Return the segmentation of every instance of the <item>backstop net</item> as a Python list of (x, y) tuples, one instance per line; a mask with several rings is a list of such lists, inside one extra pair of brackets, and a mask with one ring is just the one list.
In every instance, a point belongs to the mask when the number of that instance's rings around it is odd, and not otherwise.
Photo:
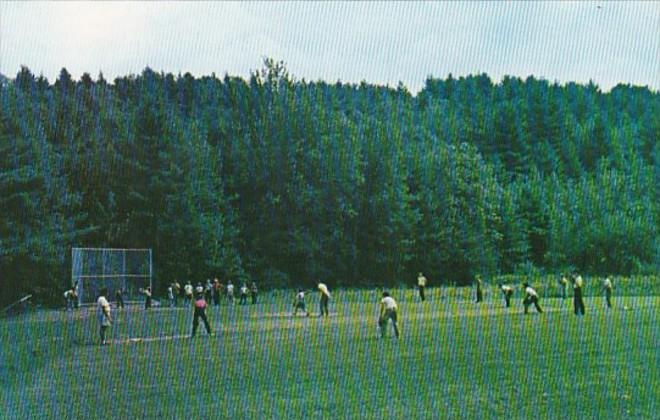
[(152, 249), (83, 248), (72, 248), (72, 286), (77, 287), (78, 300), (80, 304), (88, 304), (95, 303), (101, 289), (105, 287), (108, 289), (108, 300), (114, 302), (117, 290), (121, 288), (124, 292), (124, 299), (128, 301), (139, 300), (139, 289), (152, 286)]

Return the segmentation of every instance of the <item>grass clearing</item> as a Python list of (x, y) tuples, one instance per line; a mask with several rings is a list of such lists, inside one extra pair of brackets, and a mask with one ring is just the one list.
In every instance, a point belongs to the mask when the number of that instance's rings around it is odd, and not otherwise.
[[(524, 315), (518, 298), (510, 309), (494, 294), (479, 306), (466, 299), (450, 299), (439, 289), (430, 289), (428, 302), (418, 302), (414, 290), (393, 291), (400, 305), (402, 338), (380, 340), (376, 331), (378, 292), (350, 291), (335, 293), (329, 318), (290, 317), (292, 294), (275, 293), (263, 296), (259, 305), (210, 307), (207, 311), (215, 336), (207, 337), (202, 325), (196, 338), (189, 340), (193, 311), (187, 308), (160, 308), (147, 312), (136, 306), (113, 312), (116, 321), (110, 331), (112, 345), (97, 346), (97, 322), (94, 310), (84, 308), (76, 312), (40, 311), (0, 322), (0, 418), (294, 418), (654, 418), (660, 398), (659, 368), (658, 297), (617, 297), (613, 310), (606, 309), (603, 297), (586, 298), (587, 314), (583, 318), (573, 316), (571, 299), (540, 299), (545, 313)], [(317, 295), (308, 297), (308, 308), (316, 312)]]

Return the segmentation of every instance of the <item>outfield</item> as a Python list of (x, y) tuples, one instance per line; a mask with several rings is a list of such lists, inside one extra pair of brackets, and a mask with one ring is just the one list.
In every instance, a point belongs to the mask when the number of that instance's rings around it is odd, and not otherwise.
[[(97, 345), (97, 321), (93, 310), (41, 311), (0, 321), (0, 417), (9, 419), (40, 418), (251, 418), (258, 419), (345, 418), (404, 419), (435, 418), (655, 418), (660, 405), (658, 312), (660, 297), (615, 297), (615, 308), (608, 311), (602, 298), (586, 298), (587, 314), (582, 319), (572, 315), (572, 300), (541, 298), (545, 314), (522, 315), (521, 299), (517, 294), (508, 310), (500, 296), (492, 293), (482, 305), (447, 296), (462, 295), (429, 288), (427, 302), (419, 303), (414, 290), (394, 291), (400, 307), (402, 339), (377, 339), (378, 292), (359, 291), (335, 292), (329, 319), (289, 316), (293, 293), (264, 294), (259, 305), (210, 307), (207, 312), (216, 335), (208, 338), (202, 326), (195, 339), (188, 339), (193, 310), (186, 308), (143, 310), (138, 305), (119, 311), (112, 308), (116, 321), (110, 331), (113, 342), (105, 347)], [(308, 307), (317, 313), (317, 293), (308, 297)]]

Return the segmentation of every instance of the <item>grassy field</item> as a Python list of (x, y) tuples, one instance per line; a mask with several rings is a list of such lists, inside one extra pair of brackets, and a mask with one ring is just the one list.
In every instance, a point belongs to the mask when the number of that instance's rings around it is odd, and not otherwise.
[[(586, 298), (587, 314), (581, 318), (573, 316), (571, 300), (541, 298), (545, 313), (524, 315), (518, 295), (508, 310), (500, 296), (490, 292), (482, 305), (471, 303), (468, 289), (429, 289), (427, 302), (419, 303), (414, 289), (393, 291), (400, 305), (402, 339), (379, 339), (376, 326), (378, 291), (339, 291), (332, 302), (330, 318), (290, 317), (292, 294), (277, 292), (262, 296), (259, 305), (210, 307), (208, 313), (215, 336), (207, 337), (203, 327), (195, 339), (188, 338), (193, 312), (187, 308), (160, 308), (146, 312), (136, 305), (113, 313), (117, 320), (110, 331), (111, 345), (98, 346), (95, 311), (83, 308), (75, 312), (40, 311), (0, 321), (0, 418), (182, 418), (205, 419), (217, 418), (292, 419), (315, 418), (343, 419), (502, 418), (657, 418), (660, 398), (660, 331), (658, 327), (659, 297), (615, 297), (615, 308), (608, 310), (602, 297)], [(316, 312), (317, 294), (308, 297), (308, 305)]]

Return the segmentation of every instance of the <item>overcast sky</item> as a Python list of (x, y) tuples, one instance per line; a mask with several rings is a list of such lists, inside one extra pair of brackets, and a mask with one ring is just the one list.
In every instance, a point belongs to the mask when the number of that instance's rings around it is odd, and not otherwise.
[(591, 79), (606, 90), (620, 82), (660, 88), (660, 2), (526, 2), (504, 3), (470, 2), (431, 3), (360, 3), (338, 2), (334, 3), (120, 2), (0, 2), (0, 72), (13, 78), (22, 64), (53, 81), (63, 66), (76, 78), (86, 71), (95, 78), (101, 70), (107, 79), (141, 71), (147, 65), (157, 71), (181, 73), (249, 76), (250, 70), (259, 69), (265, 56), (284, 61), (290, 73), (298, 79), (374, 83), (396, 85), (400, 80), (414, 92), (422, 87), (427, 76), (446, 77), (448, 73), (458, 76), (485, 72), (497, 81), (505, 74), (523, 77), (532, 75), (550, 80), (587, 82)]

